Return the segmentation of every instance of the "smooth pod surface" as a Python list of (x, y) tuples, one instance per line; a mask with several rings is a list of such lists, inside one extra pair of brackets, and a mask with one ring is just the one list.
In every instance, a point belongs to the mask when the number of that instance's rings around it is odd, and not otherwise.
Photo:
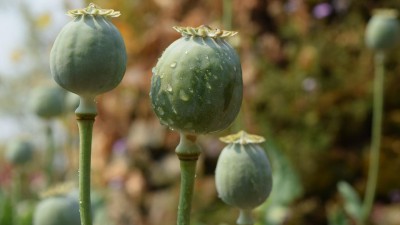
[(120, 33), (117, 29), (106, 16), (98, 15), (89, 15), (83, 14), (75, 17), (74, 20), (65, 25), (57, 37), (51, 51), (50, 58), (50, 68), (55, 81), (62, 87), (81, 96), (94, 96), (108, 91), (116, 87), (122, 79), (125, 72), (127, 58), (124, 41)]
[(31, 97), (30, 107), (33, 112), (40, 117), (47, 119), (54, 117), (59, 116), (64, 112), (66, 92), (62, 89), (58, 87), (49, 87), (39, 87), (33, 90)]
[(370, 48), (374, 50), (385, 50), (395, 46), (399, 43), (400, 39), (400, 29), (396, 11), (386, 9), (388, 10), (379, 10), (374, 13), (367, 25), (366, 30), (365, 39), (366, 45)]
[(172, 43), (164, 52), (153, 69), (153, 74), (151, 82), (151, 89), (150, 96), (153, 109), (161, 122), (163, 124), (180, 131), (192, 133), (207, 133), (221, 130), (226, 128), (231, 124), (238, 114), (241, 105), (242, 97), (242, 72), (239, 58), (235, 50), (226, 42), (224, 38), (216, 37), (190, 36), (184, 36)]
[(33, 225), (81, 225), (79, 210), (79, 204), (77, 199), (75, 198), (63, 196), (53, 196), (55, 197), (50, 197), (43, 200), (38, 204), (35, 210), (33, 218)]
[(22, 139), (15, 139), (10, 142), (7, 147), (5, 153), (5, 159), (9, 162), (14, 165), (21, 165), (25, 164), (30, 161), (33, 157), (33, 151), (34, 147), (29, 141)]
[(272, 179), (270, 163), (263, 149), (259, 145), (252, 143), (241, 144), (239, 143), (231, 143), (224, 148), (219, 157), (217, 164), (215, 175), (216, 186), (219, 197), (227, 204), (243, 209), (252, 209), (262, 204), (270, 194), (272, 187)]

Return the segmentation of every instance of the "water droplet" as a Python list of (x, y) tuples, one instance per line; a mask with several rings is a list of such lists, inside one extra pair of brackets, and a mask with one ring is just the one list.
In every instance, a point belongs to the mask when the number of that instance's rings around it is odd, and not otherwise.
[(233, 67), (234, 71), (238, 70), (237, 69), (236, 66)]
[(210, 83), (207, 82), (206, 85), (207, 88), (211, 90), (212, 89), (212, 85), (211, 87)]
[(170, 64), (171, 69), (172, 68), (175, 68), (177, 66), (177, 62), (174, 62)]
[(158, 107), (157, 109), (157, 113), (158, 112), (160, 116), (164, 115), (164, 110), (160, 107)]
[(221, 70), (223, 70), (223, 66), (221, 64), (220, 66)]
[(209, 58), (206, 54), (205, 58), (208, 60), (209, 60)]
[(187, 93), (183, 90), (180, 90), (179, 95), (180, 99), (183, 101), (188, 101), (190, 98)]
[(168, 92), (172, 92), (172, 87), (169, 83), (167, 86), (167, 90)]
[(178, 114), (176, 108), (174, 107), (172, 107), (172, 110), (174, 114)]
[(186, 49), (185, 54), (188, 54), (189, 51), (187, 50)]

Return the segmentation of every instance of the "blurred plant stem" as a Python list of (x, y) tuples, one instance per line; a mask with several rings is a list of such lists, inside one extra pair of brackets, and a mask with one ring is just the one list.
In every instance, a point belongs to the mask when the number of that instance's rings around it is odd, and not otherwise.
[(224, 29), (229, 30), (233, 29), (232, 28), (232, 0), (223, 0), (223, 23)]
[(80, 202), (79, 200), (81, 220), (82, 225), (92, 225), (91, 204), (90, 196), (91, 176), (91, 152), (92, 138), (93, 126), (96, 114), (77, 114), (77, 119), (79, 130), (80, 143), (79, 168), (79, 186)]
[(181, 175), (181, 180), (179, 201), (178, 210), (177, 221), (177, 225), (190, 225), (191, 203), (193, 195), (194, 185), (196, 174), (196, 164), (201, 151), (200, 147), (196, 143), (197, 136), (193, 135), (189, 135), (184, 133), (180, 133), (180, 141), (176, 149), (176, 153), (180, 161)]
[(20, 202), (22, 190), (21, 192), (22, 184), (22, 177), (23, 171), (22, 173), (22, 168), (18, 167), (14, 167), (12, 173), (12, 181), (11, 200), (11, 215), (9, 215), (9, 216), (11, 223), (10, 225), (16, 224), (16, 223), (17, 215), (16, 217), (18, 202)]
[(251, 213), (252, 212), (251, 210), (241, 209), (240, 208), (240, 213), (238, 218), (237, 220), (237, 224), (240, 225), (253, 225), (254, 223)]
[(47, 177), (47, 184), (50, 185), (53, 183), (53, 165), (55, 150), (55, 148), (53, 136), (53, 132), (52, 128), (50, 124), (49, 123), (46, 127), (46, 162), (45, 169)]
[(379, 165), (381, 138), (382, 125), (383, 103), (384, 77), (384, 66), (385, 52), (377, 52), (375, 56), (375, 73), (373, 95), (373, 107), (372, 130), (372, 136), (369, 163), (369, 167), (367, 184), (366, 189), (362, 211), (363, 222), (367, 221), (372, 208), (375, 196), (379, 170)]

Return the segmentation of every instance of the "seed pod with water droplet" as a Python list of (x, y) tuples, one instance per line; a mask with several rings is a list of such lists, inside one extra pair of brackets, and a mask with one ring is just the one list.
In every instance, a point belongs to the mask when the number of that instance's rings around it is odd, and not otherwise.
[(235, 50), (226, 42), (224, 38), (235, 34), (235, 32), (224, 31), (203, 26), (197, 28), (183, 27), (174, 27), (174, 29), (181, 33), (182, 37), (171, 44), (164, 52), (153, 69), (150, 97), (153, 109), (163, 124), (183, 132), (196, 133), (207, 133), (222, 130), (228, 127), (236, 117), (240, 109), (242, 98), (242, 74), (240, 60)]
[(393, 9), (379, 9), (374, 12), (373, 15), (367, 25), (365, 37), (366, 45), (370, 48), (374, 50), (386, 50), (392, 47), (399, 43), (400, 37), (400, 30), (399, 23), (397, 19), (397, 11)]
[(258, 144), (264, 142), (264, 138), (254, 135), (250, 135), (243, 131), (242, 131), (234, 135), (230, 135), (221, 139), (221, 141), (229, 144), (222, 151), (218, 160), (215, 175), (216, 187), (220, 198), (227, 204), (246, 210), (252, 209), (262, 204), (270, 194), (272, 187), (272, 179), (270, 163), (263, 148)]
[(32, 144), (28, 141), (22, 138), (18, 138), (13, 140), (7, 145), (7, 147), (5, 151), (5, 159), (9, 162), (14, 165), (21, 165), (25, 164), (30, 161), (33, 157), (33, 150), (34, 148)]

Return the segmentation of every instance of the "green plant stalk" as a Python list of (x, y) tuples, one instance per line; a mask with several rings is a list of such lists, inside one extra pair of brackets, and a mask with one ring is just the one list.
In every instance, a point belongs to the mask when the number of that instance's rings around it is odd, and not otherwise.
[(370, 164), (368, 173), (368, 177), (365, 195), (363, 204), (362, 213), (362, 218), (366, 222), (372, 209), (373, 203), (375, 196), (376, 188), (378, 179), (381, 137), (382, 126), (383, 104), (384, 76), (384, 59), (385, 57), (384, 52), (378, 52), (375, 56), (375, 76), (374, 80), (373, 101), (373, 107), (372, 130), (372, 136), (370, 154)]
[(223, 21), (224, 29), (231, 30), (232, 28), (232, 0), (223, 0)]
[(238, 225), (253, 225), (254, 223), (251, 213), (252, 213), (252, 210), (244, 209), (240, 209), (239, 216), (236, 222), (237, 222)]
[(83, 115), (81, 114), (77, 114), (77, 119), (79, 130), (80, 143), (79, 162), (79, 186), (80, 202), (79, 200), (81, 221), (82, 225), (92, 225), (91, 202), (90, 198), (91, 174), (91, 154), (92, 136), (95, 114), (87, 114)]
[(47, 144), (46, 161), (46, 166), (45, 170), (47, 175), (47, 179), (48, 185), (52, 184), (53, 180), (53, 163), (55, 151), (53, 135), (53, 133), (52, 129), (50, 125), (49, 124), (46, 128), (46, 140)]
[(196, 168), (197, 160), (201, 152), (200, 147), (196, 143), (196, 136), (180, 133), (180, 142), (176, 149), (176, 154), (180, 160), (181, 176), (181, 180), (179, 201), (178, 210), (177, 221), (177, 225), (189, 225), (190, 223), (191, 204), (193, 195), (194, 186), (196, 174)]

